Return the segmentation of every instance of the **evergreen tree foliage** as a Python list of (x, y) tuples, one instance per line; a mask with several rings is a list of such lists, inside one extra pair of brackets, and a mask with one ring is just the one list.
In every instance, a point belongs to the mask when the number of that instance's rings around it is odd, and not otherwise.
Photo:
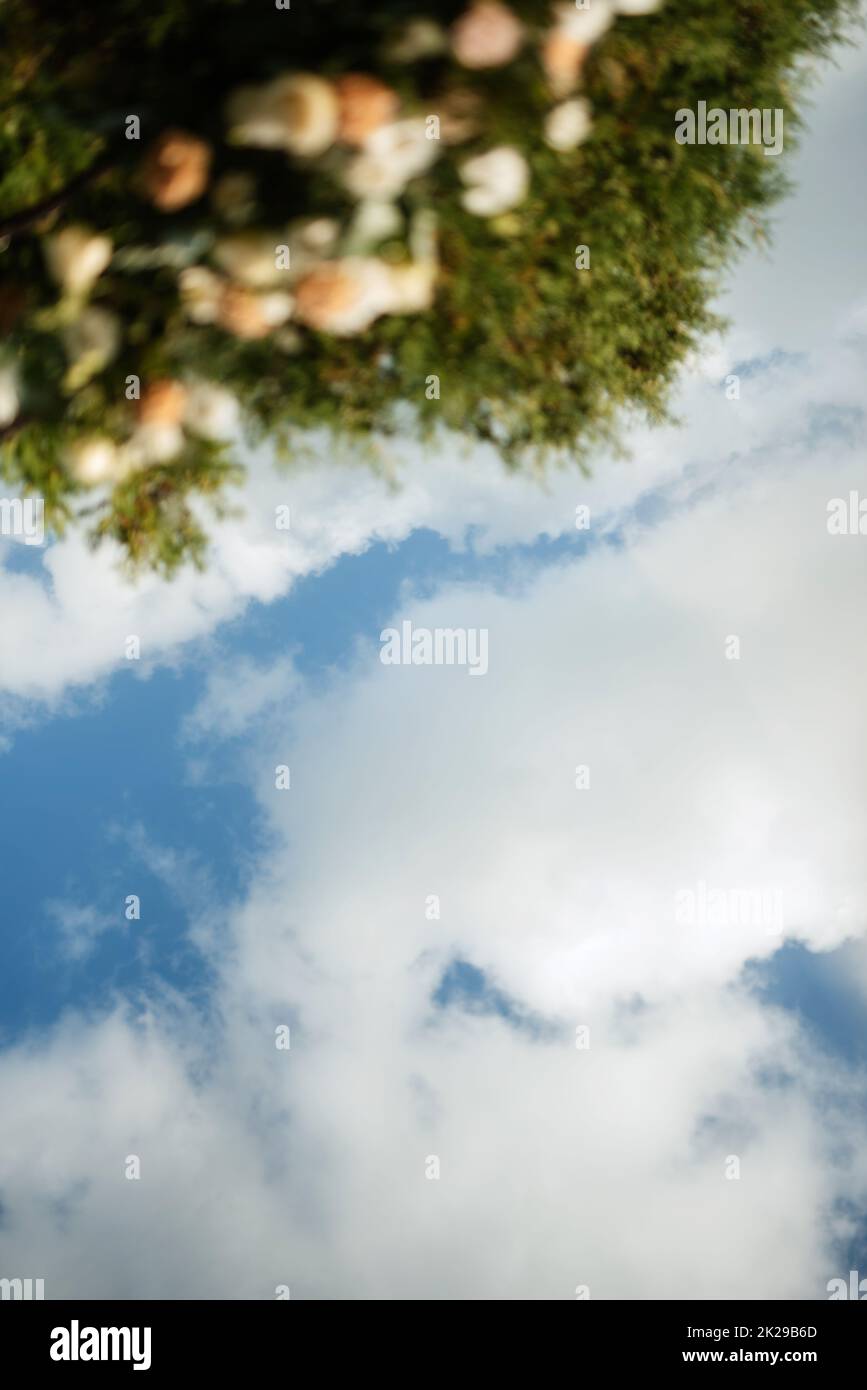
[[(80, 6), (4, 0), (0, 15), (0, 458), (6, 487), (44, 497), (48, 522), (57, 532), (72, 520), (120, 543), (132, 563), (171, 573), (183, 560), (204, 561), (207, 527), (201, 497), (220, 509), (225, 482), (238, 476), (239, 438), (226, 439), (234, 399), (248, 443), (268, 439), (289, 459), (308, 430), (364, 443), (381, 435), (427, 436), (441, 425), (492, 445), (516, 468), (567, 456), (585, 466), (630, 410), (660, 421), (679, 365), (717, 322), (707, 307), (734, 252), (767, 228), (767, 211), (782, 191), (805, 78), (850, 18), (849, 0), (672, 0), (639, 16), (615, 0), (589, 0), (612, 21), (586, 42), (564, 3), (508, 0), (521, 35), (507, 61), (487, 61), (510, 46), (501, 7), (492, 6), (491, 53), (462, 51), (459, 34), (470, 0), (236, 0), (91, 0)], [(785, 154), (771, 158), (761, 144), (678, 144), (675, 113), (698, 104), (785, 112)], [(466, 164), (493, 151), (507, 152), (480, 193), (490, 206), (473, 205)], [(406, 122), (407, 148), (381, 143), (395, 122)], [(292, 74), (315, 75), (317, 84), (284, 85)], [(565, 105), (558, 136), (550, 114)]]

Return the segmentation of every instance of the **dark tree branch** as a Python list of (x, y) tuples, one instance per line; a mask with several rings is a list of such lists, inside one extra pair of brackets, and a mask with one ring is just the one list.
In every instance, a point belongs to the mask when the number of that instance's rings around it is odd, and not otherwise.
[(33, 419), (32, 415), (19, 414), (14, 420), (0, 429), (0, 449), (7, 440), (12, 438), (18, 433), (27, 425), (31, 423)]
[(73, 178), (64, 188), (26, 209), (0, 220), (0, 238), (13, 237), (27, 231), (36, 223), (46, 216), (62, 207), (80, 189), (107, 172), (115, 164), (115, 155), (107, 154), (102, 156), (90, 167)]

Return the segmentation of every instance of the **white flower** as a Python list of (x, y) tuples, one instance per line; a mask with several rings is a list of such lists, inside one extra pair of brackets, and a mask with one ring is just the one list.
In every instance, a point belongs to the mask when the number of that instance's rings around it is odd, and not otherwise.
[(337, 137), (340, 111), (337, 93), (331, 83), (310, 74), (286, 74), (263, 86), (238, 89), (230, 98), (226, 109), (230, 142), (238, 145), (282, 149), (296, 156), (315, 156), (321, 154), (332, 145)]
[(17, 372), (11, 367), (2, 367), (0, 371), (0, 428), (4, 428), (9, 425), (17, 418), (20, 407)]
[(213, 256), (219, 267), (232, 278), (243, 284), (256, 288), (264, 288), (275, 284), (286, 278), (289, 268), (278, 268), (278, 246), (289, 246), (282, 234), (248, 231), (221, 238), (214, 247)]
[(202, 380), (188, 382), (185, 415), (185, 424), (187, 429), (206, 438), (218, 441), (230, 439), (237, 432), (240, 421), (240, 409), (237, 397), (227, 389)]
[(64, 379), (65, 388), (69, 391), (78, 391), (106, 366), (116, 356), (121, 340), (121, 327), (119, 317), (107, 310), (94, 305), (83, 310), (74, 321), (63, 330), (62, 338), (70, 364)]
[(404, 217), (394, 203), (386, 201), (365, 200), (359, 203), (345, 239), (344, 250), (349, 254), (365, 255), (385, 241), (400, 234), (403, 229)]
[(303, 223), (295, 229), (298, 239), (305, 248), (322, 254), (332, 249), (340, 233), (340, 225), (336, 220), (324, 217), (320, 217)]
[(293, 297), (287, 293), (271, 292), (258, 296), (260, 310), (265, 321), (270, 328), (278, 327), (285, 323), (292, 315), (295, 304)]
[(459, 171), (468, 188), (462, 197), (462, 203), (466, 210), (478, 216), (494, 217), (519, 205), (525, 199), (529, 185), (529, 170), (526, 160), (516, 149), (502, 145), (487, 153), (468, 160)]
[(218, 315), (224, 287), (224, 283), (220, 277), (206, 267), (200, 266), (191, 266), (181, 271), (178, 278), (181, 298), (185, 313), (194, 323), (203, 324), (215, 323)]
[(341, 336), (349, 336), (363, 332), (381, 315), (390, 311), (394, 302), (394, 288), (390, 266), (374, 258), (348, 257), (337, 261), (324, 263), (310, 271), (297, 285), (296, 315), (300, 321), (315, 330)]
[(368, 137), (359, 155), (352, 159), (344, 175), (344, 184), (355, 198), (385, 201), (400, 195), (410, 180), (426, 171), (438, 156), (438, 141), (427, 138), (425, 118), (410, 118), (382, 126)]
[(391, 267), (391, 304), (389, 312), (399, 314), (420, 312), (432, 307), (438, 266), (434, 262), (426, 261)]
[(665, 0), (614, 0), (614, 7), (617, 13), (629, 16), (638, 16), (652, 13), (660, 9)]
[(410, 63), (422, 58), (436, 56), (444, 51), (447, 42), (445, 32), (436, 22), (430, 19), (419, 18), (408, 22), (405, 27), (389, 45), (384, 53), (389, 62)]
[(574, 99), (560, 104), (551, 110), (546, 117), (544, 131), (546, 143), (554, 149), (563, 152), (573, 150), (587, 138), (592, 128), (592, 117), (590, 105), (585, 99)]
[(63, 342), (68, 357), (73, 364), (89, 363), (92, 374), (100, 370), (116, 356), (121, 340), (121, 322), (115, 314), (101, 307), (89, 306), (63, 331)]
[(615, 18), (615, 9), (613, 0), (588, 0), (587, 8), (577, 8), (574, 4), (562, 3), (555, 6), (555, 19), (554, 26), (556, 30), (578, 43), (591, 44), (595, 42), (608, 30)]
[(88, 487), (119, 480), (126, 471), (124, 461), (119, 450), (111, 439), (99, 435), (76, 440), (69, 448), (66, 455), (67, 466), (73, 478), (78, 482)]
[(44, 239), (43, 246), (49, 273), (65, 294), (73, 296), (85, 296), (110, 262), (113, 252), (113, 244), (109, 237), (96, 234), (86, 227), (74, 224)]
[(184, 445), (184, 432), (179, 424), (153, 422), (138, 425), (122, 452), (122, 460), (128, 468), (145, 467), (149, 465), (169, 462), (180, 453)]

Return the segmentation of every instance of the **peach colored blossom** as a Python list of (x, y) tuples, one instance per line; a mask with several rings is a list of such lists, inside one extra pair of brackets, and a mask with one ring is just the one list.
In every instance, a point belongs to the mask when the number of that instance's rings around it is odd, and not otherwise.
[(173, 129), (164, 132), (147, 152), (141, 171), (141, 188), (148, 200), (162, 212), (174, 212), (200, 198), (207, 186), (213, 154), (211, 146), (206, 142), (182, 130)]
[(335, 85), (339, 104), (338, 137), (346, 144), (361, 146), (373, 132), (396, 117), (399, 106), (399, 99), (395, 91), (377, 79), (365, 74), (347, 74), (337, 80)]
[(477, 0), (451, 27), (451, 43), (454, 56), (462, 66), (477, 69), (501, 66), (509, 62), (517, 55), (524, 41), (524, 28), (520, 21), (508, 7), (495, 0)]

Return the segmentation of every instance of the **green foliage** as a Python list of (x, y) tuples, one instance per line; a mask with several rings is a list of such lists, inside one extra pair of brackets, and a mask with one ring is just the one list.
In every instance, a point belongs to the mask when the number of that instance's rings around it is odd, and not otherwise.
[[(49, 520), (57, 530), (79, 513), (97, 538), (113, 537), (132, 561), (169, 573), (186, 558), (201, 562), (207, 542), (193, 504), (197, 495), (218, 503), (220, 487), (236, 473), (224, 447), (190, 434), (181, 456), (133, 471), (97, 502), (88, 498), (67, 465), (69, 445), (95, 430), (122, 444), (132, 428), (127, 379), (204, 378), (229, 386), (241, 402), (249, 438), (293, 439), (312, 427), (363, 440), (382, 432), (429, 432), (441, 425), (491, 443), (515, 466), (566, 454), (586, 464), (595, 446), (613, 441), (624, 409), (663, 419), (668, 391), (685, 354), (717, 324), (707, 307), (725, 265), (749, 235), (764, 234), (767, 209), (785, 188), (780, 162), (753, 145), (681, 146), (674, 141), (675, 111), (698, 104), (784, 109), (789, 149), (800, 60), (825, 53), (853, 7), (844, 0), (671, 0), (654, 16), (619, 20), (590, 52), (581, 87), (595, 118), (591, 138), (568, 154), (547, 147), (542, 128), (554, 101), (533, 43), (505, 67), (467, 72), (447, 52), (412, 64), (391, 61), (383, 50), (403, 21), (418, 18), (418, 0), (297, 0), (284, 12), (266, 0), (97, 0), (45, 14), (37, 0), (6, 0), (0, 18), (0, 226), (43, 201), (58, 202), (0, 245), (0, 331), (21, 379), (22, 410), (0, 443), (6, 479), (45, 497)], [(332, 158), (294, 161), (278, 150), (231, 148), (223, 111), (229, 92), (287, 71), (372, 73), (399, 92), (405, 111), (436, 112), (451, 91), (470, 87), (480, 100), (477, 127), (462, 145), (409, 183), (397, 202), (408, 226), (421, 209), (436, 211), (439, 272), (433, 306), (424, 312), (385, 314), (356, 337), (297, 329), (248, 342), (210, 324), (191, 323), (179, 300), (178, 269), (189, 263), (212, 264), (215, 240), (227, 232), (207, 195), (167, 215), (140, 195), (138, 170), (148, 145), (169, 127), (189, 131), (214, 147), (211, 182), (240, 168), (255, 177), (255, 228), (283, 227), (294, 219), (328, 217), (347, 228), (355, 206), (332, 169)], [(109, 363), (72, 387), (61, 337), (69, 313), (46, 269), (43, 238), (70, 223), (84, 223), (113, 239), (114, 259), (92, 288), (90, 306), (110, 310), (122, 324), (122, 346)], [(532, 169), (527, 199), (499, 218), (475, 217), (461, 205), (460, 161), (502, 144), (520, 149)], [(512, 9), (540, 30), (551, 20), (548, 0), (514, 0)], [(464, 0), (431, 0), (424, 11), (446, 26), (465, 10)], [(386, 238), (375, 253), (387, 264), (406, 261), (405, 241)], [(130, 113), (141, 117), (141, 143), (123, 138)], [(591, 247), (591, 269), (575, 270), (577, 244)], [(442, 395), (428, 400), (424, 382), (435, 373)], [(99, 173), (62, 192), (100, 160)]]

